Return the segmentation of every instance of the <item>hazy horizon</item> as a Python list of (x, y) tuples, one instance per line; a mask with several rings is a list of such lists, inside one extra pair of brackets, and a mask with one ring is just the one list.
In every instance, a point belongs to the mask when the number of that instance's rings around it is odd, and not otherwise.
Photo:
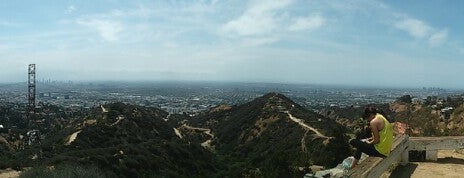
[[(212, 85), (231, 85), (235, 84), (240, 85), (265, 85), (288, 86), (303, 87), (326, 88), (334, 88), (357, 89), (390, 89), (397, 90), (395, 89), (406, 90), (437, 90), (460, 91), (464, 92), (464, 88), (446, 88), (435, 86), (392, 86), (370, 85), (337, 84), (327, 83), (303, 83), (281, 82), (276, 82), (236, 81), (218, 81), (196, 80), (55, 80), (41, 79), (37, 81), (36, 86), (41, 88), (40, 84), (44, 81), (46, 86), (53, 86), (48, 83), (67, 84), (82, 84), (86, 85), (95, 84), (95, 85), (102, 84), (119, 84), (123, 85), (128, 84), (148, 84), (189, 85), (191, 84), (196, 85), (203, 85), (207, 86)], [(20, 82), (0, 82), (0, 87), (3, 87), (13, 85), (27, 85), (27, 81), (22, 81)]]
[(464, 67), (464, 34), (460, 33), (464, 28), (462, 8), (464, 1), (387, 1), (365, 0), (346, 1), (264, 0), (238, 1), (205, 0), (189, 1), (133, 1), (104, 0), (96, 1), (7, 1), (0, 5), (0, 83), (27, 82), (27, 64), (36, 63), (38, 80), (77, 81), (200, 81), (275, 83), (413, 88), (432, 87), (451, 89), (464, 89), (460, 73)]

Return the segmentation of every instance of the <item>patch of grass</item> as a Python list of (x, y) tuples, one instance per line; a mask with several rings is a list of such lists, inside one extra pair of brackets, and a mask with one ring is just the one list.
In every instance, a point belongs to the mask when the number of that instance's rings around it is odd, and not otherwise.
[(63, 165), (58, 165), (55, 167), (44, 167), (46, 166), (35, 167), (21, 173), (19, 177), (20, 178), (35, 178), (39, 177), (44, 178), (71, 178), (86, 177), (99, 178), (103, 178), (107, 177), (102, 171), (95, 167), (84, 167), (79, 165), (65, 164), (61, 164)]

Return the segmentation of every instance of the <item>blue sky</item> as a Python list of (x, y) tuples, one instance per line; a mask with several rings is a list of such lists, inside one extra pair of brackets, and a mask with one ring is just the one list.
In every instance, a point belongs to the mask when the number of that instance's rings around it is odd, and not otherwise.
[(261, 0), (239, 1), (208, 0), (162, 1), (74, 0), (63, 1), (53, 0), (33, 1), (18, 0), (0, 2), (0, 82), (21, 82), (27, 79), (27, 63), (37, 64), (37, 78), (42, 79), (83, 81), (94, 80), (179, 80), (265, 82), (323, 84), (401, 87), (423, 87), (464, 88), (462, 80), (464, 65), (464, 12), (464, 1), (454, 0), (423, 1), (419, 0), (372, 1), (364, 0), (329, 1), (325, 0)]

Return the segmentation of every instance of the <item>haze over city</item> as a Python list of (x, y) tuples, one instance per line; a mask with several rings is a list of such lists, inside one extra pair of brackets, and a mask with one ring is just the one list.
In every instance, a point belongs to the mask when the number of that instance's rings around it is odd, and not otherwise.
[(464, 68), (463, 13), (464, 1), (369, 1), (365, 0), (347, 1), (266, 0), (240, 1), (203, 0), (193, 1), (121, 1), (113, 0), (90, 1), (7, 1), (0, 4), (0, 83), (27, 81), (27, 64), (37, 63), (37, 79), (83, 81), (121, 80), (154, 81), (165, 80), (267, 82), (288, 83), (328, 84), (371, 86), (464, 88), (464, 83), (460, 82)]

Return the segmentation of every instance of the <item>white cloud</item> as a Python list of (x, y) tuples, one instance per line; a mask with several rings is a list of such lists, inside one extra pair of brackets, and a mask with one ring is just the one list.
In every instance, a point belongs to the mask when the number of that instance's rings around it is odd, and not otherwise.
[(427, 25), (423, 22), (419, 20), (411, 18), (405, 18), (401, 20), (394, 24), (395, 27), (401, 30), (403, 30), (407, 32), (412, 36), (416, 38), (422, 38), (426, 36), (432, 28)]
[(324, 25), (325, 19), (319, 15), (314, 15), (316, 16), (311, 16), (303, 18), (299, 18), (295, 19), (293, 24), (288, 27), (290, 28), (287, 28), (291, 31), (310, 30), (318, 28)]
[(138, 26), (131, 21), (146, 17), (151, 15), (152, 11), (147, 11), (149, 10), (142, 8), (138, 9), (131, 9), (125, 10), (115, 9), (108, 12), (107, 13), (91, 14), (82, 15), (73, 22), (77, 23), (79, 25), (84, 26), (95, 31), (106, 41), (110, 41), (110, 42), (119, 40), (123, 35), (123, 31), (128, 33), (125, 27), (130, 26)]
[(83, 25), (87, 27), (95, 29), (99, 34), (101, 37), (107, 41), (114, 41), (118, 40), (118, 33), (119, 33), (123, 30), (123, 26), (118, 22), (109, 20), (93, 19), (80, 19), (76, 21), (78, 24)]
[(67, 6), (69, 7), (65, 10), (65, 14), (70, 14), (74, 13), (77, 9), (76, 10), (75, 6), (71, 5), (72, 6)]
[(124, 41), (125, 43), (144, 42), (151, 40), (164, 40), (168, 41), (175, 40), (179, 36), (185, 35), (187, 39), (195, 37), (187, 33), (193, 31), (206, 30), (210, 29), (212, 33), (216, 30), (218, 26), (212, 27), (205, 14), (209, 14), (210, 6), (197, 5), (198, 3), (186, 5), (182, 3), (166, 3), (161, 1), (162, 7), (154, 6), (141, 6), (136, 8), (114, 9), (103, 13), (87, 14), (80, 16), (72, 22), (95, 31), (106, 41)]
[[(147, 19), (154, 15), (154, 11), (144, 7), (129, 9), (115, 9), (102, 13), (86, 14), (78, 17), (70, 22), (80, 25), (97, 32), (100, 37), (107, 41), (111, 42), (118, 41), (124, 38), (125, 40), (134, 41), (135, 37), (153, 34), (153, 29), (148, 30), (146, 29), (148, 26), (152, 27), (151, 23), (147, 22)], [(67, 24), (70, 23), (66, 20), (61, 20), (60, 23), (63, 24)]]
[[(457, 59), (453, 53), (428, 51), (430, 46), (446, 45), (453, 48), (461, 57), (464, 51), (459, 42), (453, 43), (455, 37), (451, 38), (453, 29), (431, 25), (436, 23), (427, 19), (416, 19), (405, 12), (399, 15), (395, 8), (386, 6), (383, 1), (360, 0), (350, 1), (311, 1), (303, 0), (269, 1), (265, 0), (233, 1), (200, 0), (196, 1), (153, 1), (147, 4), (138, 3), (112, 10), (115, 6), (96, 9), (92, 8), (84, 10), (85, 6), (68, 7), (72, 15), (64, 16), (54, 31), (34, 31), (29, 34), (15, 33), (5, 33), (0, 39), (0, 53), (1, 57), (13, 61), (27, 61), (18, 65), (20, 70), (31, 61), (42, 65), (41, 69), (50, 71), (63, 69), (62, 72), (48, 72), (50, 78), (60, 77), (64, 79), (84, 79), (95, 80), (96, 73), (102, 79), (124, 78), (140, 80), (154, 76), (165, 77), (169, 79), (185, 79), (198, 78), (210, 80), (225, 80), (306, 81), (324, 82), (330, 81), (348, 84), (364, 84), (378, 81), (376, 75), (364, 75), (372, 70), (362, 68), (360, 64), (380, 64), (387, 69), (399, 64), (405, 66), (386, 71), (388, 75), (379, 76), (389, 84), (406, 84), (410, 81), (400, 76), (426, 76), (434, 64), (425, 64), (435, 59), (424, 60), (423, 56), (434, 53), (442, 59)], [(15, 25), (0, 20), (0, 27)], [(66, 69), (74, 71), (74, 78), (65, 74)], [(397, 31), (410, 38), (399, 39)], [(398, 55), (386, 55), (381, 52), (391, 52)], [(416, 40), (412, 43), (403, 43), (411, 39)], [(104, 64), (109, 70), (100, 70)], [(107, 45), (105, 41), (118, 41)], [(58, 13), (66, 11), (66, 5)], [(53, 24), (49, 20), (43, 24)], [(310, 33), (318, 31), (316, 36)], [(112, 64), (107, 64), (110, 58)]]
[(408, 33), (413, 37), (417, 39), (424, 40), (424, 42), (426, 42), (431, 46), (435, 47), (443, 45), (447, 40), (448, 38), (448, 31), (446, 28), (441, 30), (439, 30), (426, 24), (426, 23), (420, 20), (408, 17), (405, 15), (396, 15), (396, 23), (393, 24), (396, 28), (404, 31)]
[(264, 34), (272, 32), (278, 27), (279, 14), (279, 10), (281, 10), (290, 5), (292, 1), (287, 0), (277, 1), (254, 1), (246, 11), (238, 18), (227, 23), (222, 27), (225, 32), (235, 33), (242, 36)]
[(441, 30), (439, 30), (426, 24), (426, 23), (420, 20), (408, 17), (404, 15), (400, 15), (399, 18), (395, 24), (394, 22), (394, 26), (399, 29), (405, 31), (410, 34), (414, 38), (423, 40), (429, 44), (431, 46), (435, 47), (443, 45), (447, 40), (448, 38), (448, 31), (446, 28)]
[(445, 29), (442, 30), (432, 34), (428, 40), (429, 44), (433, 46), (439, 46), (443, 44), (447, 39), (448, 35), (448, 31)]

